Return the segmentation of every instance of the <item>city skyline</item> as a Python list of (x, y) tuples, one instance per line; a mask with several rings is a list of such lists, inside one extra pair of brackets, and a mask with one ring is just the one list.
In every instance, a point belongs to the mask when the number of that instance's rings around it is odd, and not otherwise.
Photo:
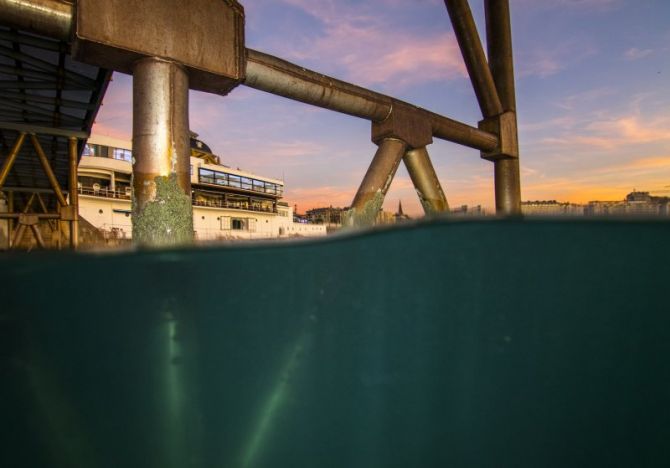
[[(523, 200), (556, 199), (567, 202), (621, 199), (632, 190), (658, 191), (670, 185), (670, 94), (666, 83), (670, 74), (670, 27), (664, 19), (670, 18), (670, 4), (661, 1), (589, 0), (532, 1), (511, 0), (517, 91)], [(442, 0), (420, 0), (409, 3), (396, 0), (353, 1), (311, 0), (268, 0), (245, 3), (247, 45), (329, 75), (397, 97), (473, 125), (481, 118)], [(240, 86), (225, 98), (191, 91), (191, 128), (219, 154), (225, 164), (286, 180), (285, 200), (303, 211), (318, 206), (345, 206), (350, 203), (377, 147), (370, 142), (370, 125), (366, 121), (322, 110)], [(493, 167), (475, 151), (437, 140), (428, 149), (451, 206), (480, 205), (493, 209)], [(130, 140), (131, 133), (131, 77), (115, 73), (93, 132)], [(392, 212), (401, 198), (405, 211), (414, 217), (422, 212), (407, 172), (401, 165), (383, 208)], [(472, 1), (471, 6), (481, 34), (484, 18), (481, 1)]]

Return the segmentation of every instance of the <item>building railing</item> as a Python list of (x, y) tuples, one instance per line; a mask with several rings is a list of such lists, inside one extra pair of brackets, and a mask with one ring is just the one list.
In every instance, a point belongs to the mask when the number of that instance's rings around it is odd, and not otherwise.
[(254, 205), (244, 204), (237, 202), (233, 202), (218, 200), (200, 200), (192, 199), (193, 206), (199, 206), (220, 208), (235, 209), (250, 211), (262, 212), (269, 213), (276, 213), (278, 212), (276, 208), (266, 207)]
[[(197, 206), (232, 209), (260, 212), (278, 214), (277, 207), (269, 207), (243, 203), (218, 200), (200, 200), (192, 199), (192, 205)], [(132, 192), (129, 187), (121, 189), (117, 189), (113, 190), (105, 187), (79, 186), (78, 189), (79, 194), (106, 198), (130, 200), (132, 196)]]
[(85, 195), (96, 196), (106, 198), (124, 199), (128, 200), (131, 199), (132, 191), (125, 188), (112, 190), (113, 189), (105, 187), (85, 186), (79, 186), (78, 189), (79, 194)]

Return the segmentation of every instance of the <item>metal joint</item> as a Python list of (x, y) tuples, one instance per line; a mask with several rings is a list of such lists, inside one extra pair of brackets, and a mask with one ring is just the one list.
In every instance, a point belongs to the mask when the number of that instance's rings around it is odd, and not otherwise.
[(519, 157), (518, 144), (516, 113), (512, 111), (508, 111), (496, 116), (487, 118), (479, 122), (479, 129), (491, 133), (498, 135), (498, 145), (493, 151), (481, 151), (481, 158), (493, 161), (501, 159), (513, 158), (515, 159)]
[(18, 217), (18, 222), (20, 225), (29, 226), (37, 225), (39, 222), (39, 216), (35, 214), (30, 214), (20, 213)]
[(372, 123), (372, 141), (378, 145), (385, 139), (391, 138), (400, 140), (404, 142), (411, 148), (422, 148), (432, 143), (433, 130), (431, 120), (425, 114), (418, 109), (403, 103), (395, 102), (389, 114), (385, 120)]

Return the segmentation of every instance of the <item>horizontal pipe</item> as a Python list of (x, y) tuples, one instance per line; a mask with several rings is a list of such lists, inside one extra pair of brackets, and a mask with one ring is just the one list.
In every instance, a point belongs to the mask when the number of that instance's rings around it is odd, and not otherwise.
[[(312, 71), (276, 57), (251, 49), (246, 49), (246, 77), (243, 83), (253, 88), (320, 107), (376, 122), (384, 121), (390, 114), (395, 104), (411, 105), (382, 94)], [(0, 0), (0, 11), (3, 17), (2, 23), (21, 29), (63, 40), (69, 40), (73, 23), (73, 5), (56, 0)], [(461, 144), (483, 151), (491, 151), (497, 147), (499, 138), (495, 135), (420, 108), (415, 108), (420, 115), (431, 121), (435, 137)]]
[[(39, 219), (61, 219), (61, 215), (57, 213), (30, 213), (30, 216), (33, 216)], [(25, 213), (12, 213), (0, 212), (0, 219), (19, 219)]]
[(81, 139), (87, 139), (89, 136), (87, 132), (76, 130), (72, 130), (42, 126), (38, 126), (30, 124), (25, 124), (10, 122), (6, 122), (0, 121), (0, 129), (12, 130), (20, 132), (33, 133), (43, 135), (48, 135), (69, 137), (73, 137)]
[(317, 73), (270, 55), (247, 48), (247, 57), (246, 76), (244, 84), (250, 87), (306, 103), (333, 110), (357, 117), (377, 121), (382, 121), (390, 114), (392, 107), (392, 99), (388, 97), (354, 85)]
[(497, 147), (498, 139), (496, 135), (481, 130), (376, 92), (347, 83), (315, 72), (262, 52), (247, 49), (247, 66), (244, 84), (250, 87), (298, 101), (376, 122), (384, 121), (390, 114), (395, 104), (401, 104), (415, 109), (419, 116), (430, 120), (435, 137), (461, 144), (483, 151), (491, 151)]
[(73, 22), (73, 4), (58, 0), (0, 0), (0, 12), (2, 12), (2, 21), (4, 25), (45, 36), (64, 41), (69, 41)]

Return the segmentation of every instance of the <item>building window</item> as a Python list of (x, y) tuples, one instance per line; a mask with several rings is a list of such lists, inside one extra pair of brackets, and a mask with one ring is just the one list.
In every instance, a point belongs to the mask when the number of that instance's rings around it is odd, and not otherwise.
[(199, 182), (213, 185), (228, 186), (254, 192), (264, 193), (281, 196), (283, 192), (283, 186), (281, 185), (227, 173), (201, 168), (199, 170)]
[(235, 230), (246, 230), (246, 223), (244, 219), (235, 218), (233, 219), (232, 220), (232, 229)]
[(132, 154), (130, 150), (119, 148), (114, 148), (113, 151), (113, 159), (121, 160), (129, 162), (131, 162), (132, 158)]

